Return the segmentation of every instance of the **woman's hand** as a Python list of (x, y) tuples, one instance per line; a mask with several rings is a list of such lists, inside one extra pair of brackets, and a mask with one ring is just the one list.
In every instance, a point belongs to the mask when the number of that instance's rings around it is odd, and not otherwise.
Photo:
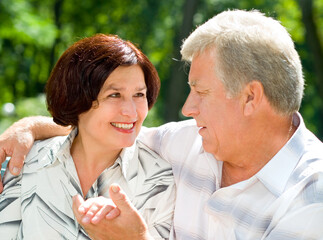
[[(80, 196), (73, 198), (73, 210), (78, 222), (79, 222), (92, 239), (97, 240), (149, 240), (153, 239), (149, 234), (147, 225), (142, 217), (132, 204), (127, 196), (116, 183), (110, 186), (109, 193), (111, 199), (115, 205), (110, 205), (110, 207), (102, 203), (110, 199), (103, 200), (99, 197), (89, 201), (88, 205)], [(107, 216), (104, 214), (108, 212)]]
[(84, 199), (79, 195), (77, 195), (73, 197), (73, 212), (77, 219), (80, 224), (88, 224), (90, 223), (95, 224), (99, 223), (102, 219), (106, 218), (108, 219), (112, 219), (118, 216), (120, 212), (118, 208), (117, 209), (114, 203), (111, 199), (103, 197), (102, 196), (88, 199), (85, 202)]

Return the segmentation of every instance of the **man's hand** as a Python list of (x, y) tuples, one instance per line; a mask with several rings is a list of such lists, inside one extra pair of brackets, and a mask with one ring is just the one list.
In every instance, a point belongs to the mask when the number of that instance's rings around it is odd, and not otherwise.
[[(109, 191), (110, 196), (116, 207), (115, 209), (112, 205), (107, 214), (103, 211), (99, 211), (96, 203), (92, 214), (89, 206), (94, 204), (90, 204), (85, 207), (83, 200), (75, 197), (73, 199), (73, 210), (78, 222), (79, 222), (92, 239), (99, 240), (114, 240), (118, 239), (127, 240), (151, 240), (152, 238), (149, 234), (147, 225), (142, 217), (132, 204), (126, 195), (117, 184), (111, 184)], [(88, 217), (92, 215), (92, 220)]]
[[(10, 172), (14, 175), (18, 175), (22, 169), (23, 163), (25, 158), (32, 146), (34, 142), (34, 136), (32, 132), (27, 125), (22, 124), (22, 122), (17, 122), (7, 129), (0, 137), (0, 165), (2, 165), (6, 159), (6, 157), (11, 157), (8, 165)], [(0, 194), (3, 189), (1, 178), (1, 174), (0, 176)]]
[[(35, 140), (45, 139), (51, 137), (61, 135), (67, 135), (71, 131), (71, 127), (63, 127), (56, 124), (53, 121), (50, 117), (37, 116), (35, 117), (27, 117), (22, 119), (15, 123), (4, 132), (0, 137), (0, 167), (6, 159), (6, 157), (11, 157), (9, 164), (9, 169), (12, 174), (15, 175), (19, 174), (22, 168), (24, 160), (26, 156), (30, 150)], [(0, 175), (0, 194), (4, 188), (3, 187)]]

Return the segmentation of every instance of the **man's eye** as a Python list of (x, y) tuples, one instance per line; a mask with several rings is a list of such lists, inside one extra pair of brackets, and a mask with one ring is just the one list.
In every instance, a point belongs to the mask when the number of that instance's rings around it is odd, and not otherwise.
[(198, 95), (203, 96), (207, 94), (209, 92), (207, 91), (196, 91), (196, 92)]

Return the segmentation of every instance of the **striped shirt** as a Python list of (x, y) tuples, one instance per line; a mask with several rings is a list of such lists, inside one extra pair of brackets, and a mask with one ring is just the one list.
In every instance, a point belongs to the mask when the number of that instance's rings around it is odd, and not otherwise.
[[(4, 177), (4, 190), (0, 197), (0, 236), (1, 240), (12, 239), (89, 239), (88, 235), (77, 222), (72, 211), (72, 197), (77, 194), (82, 195), (81, 187), (72, 156), (70, 154), (70, 149), (77, 130), (75, 130), (67, 137), (57, 137), (50, 139), (36, 142), (27, 157), (21, 174), (17, 177), (13, 176), (7, 171)], [(104, 170), (92, 186), (85, 198), (104, 196), (108, 197), (108, 189), (110, 184), (115, 182), (119, 184), (142, 215), (148, 224), (149, 231), (155, 239), (168, 239), (173, 216), (175, 192), (175, 187), (170, 165), (138, 140), (132, 147), (123, 149), (115, 164)]]
[(323, 239), (323, 144), (304, 125), (301, 115), (297, 113), (294, 117), (294, 123), (298, 128), (292, 137), (280, 151), (254, 176), (249, 179), (227, 187), (220, 188), (222, 167), (222, 162), (217, 160), (210, 154), (204, 151), (202, 147), (202, 140), (198, 133), (198, 129), (194, 120), (189, 120), (176, 123), (169, 123), (158, 128), (144, 129), (139, 137), (142, 141), (157, 152), (172, 164), (177, 190), (173, 227), (171, 239), (186, 240), (214, 239), (221, 240), (238, 239), (242, 240), (269, 239), (281, 240), (294, 239)]

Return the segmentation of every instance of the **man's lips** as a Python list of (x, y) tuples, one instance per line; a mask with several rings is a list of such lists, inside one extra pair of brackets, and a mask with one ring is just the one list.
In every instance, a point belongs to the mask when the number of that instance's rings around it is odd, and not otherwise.
[(199, 129), (206, 128), (205, 126), (198, 124), (197, 125), (197, 126)]

